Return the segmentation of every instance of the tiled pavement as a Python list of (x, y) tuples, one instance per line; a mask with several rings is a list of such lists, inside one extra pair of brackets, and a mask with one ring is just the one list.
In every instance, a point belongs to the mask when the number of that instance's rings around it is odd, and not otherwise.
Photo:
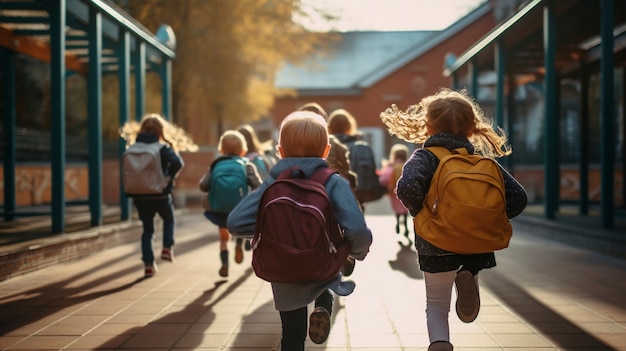
[[(190, 211), (179, 215), (175, 263), (159, 262), (159, 271), (153, 278), (143, 279), (138, 241), (113, 247), (79, 260), (58, 264), (0, 282), (0, 350), (229, 350), (233, 351), (276, 350), (280, 337), (280, 321), (273, 305), (269, 284), (257, 278), (251, 270), (249, 251), (241, 265), (231, 262), (230, 276), (225, 280), (216, 275), (219, 267), (217, 229), (203, 218), (199, 212)], [(477, 320), (470, 324), (461, 323), (452, 309), (450, 315), (452, 343), (457, 351), (596, 350), (626, 350), (626, 260), (548, 240), (518, 229), (509, 248), (497, 253), (498, 267), (480, 273), (482, 308)], [(353, 295), (336, 300), (330, 337), (325, 344), (316, 345), (307, 340), (307, 349), (340, 351), (347, 350), (377, 351), (425, 350), (428, 345), (424, 311), (425, 306), (423, 278), (415, 263), (415, 253), (405, 240), (393, 232), (394, 218), (389, 215), (366, 215), (366, 219), (374, 233), (374, 243), (366, 260), (358, 263), (351, 278), (358, 285)], [(155, 249), (160, 250), (161, 235), (156, 235)]]

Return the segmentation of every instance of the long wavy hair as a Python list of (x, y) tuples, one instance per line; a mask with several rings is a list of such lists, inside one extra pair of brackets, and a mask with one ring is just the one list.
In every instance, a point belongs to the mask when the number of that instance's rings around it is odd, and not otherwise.
[(483, 111), (478, 105), (468, 94), (466, 90), (456, 91), (446, 88), (442, 88), (436, 94), (423, 98), (418, 104), (409, 106), (406, 111), (400, 111), (395, 104), (381, 113), (380, 117), (383, 123), (387, 126), (389, 133), (409, 142), (420, 144), (426, 141), (430, 135), (445, 132), (466, 138), (473, 144), (476, 151), (484, 156), (493, 157), (499, 157), (511, 154), (511, 149), (508, 143), (506, 135), (503, 129), (499, 127), (494, 127), (492, 121), (484, 115)]
[(160, 140), (169, 144), (176, 152), (185, 151), (194, 152), (198, 150), (198, 146), (193, 141), (186, 131), (176, 125), (169, 122), (158, 114), (151, 113), (144, 115), (140, 122), (132, 121), (126, 123), (119, 129), (120, 137), (126, 141), (126, 145), (130, 147), (135, 141), (138, 133), (150, 133), (157, 136)]

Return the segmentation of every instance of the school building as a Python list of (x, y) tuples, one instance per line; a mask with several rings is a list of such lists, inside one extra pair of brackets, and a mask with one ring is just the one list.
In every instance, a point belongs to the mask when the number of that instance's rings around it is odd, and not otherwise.
[[(442, 31), (338, 33), (344, 39), (337, 43), (332, 55), (314, 56), (306, 66), (286, 66), (277, 76), (276, 87), (294, 89), (297, 95), (277, 98), (267, 129), (275, 129), (283, 117), (306, 102), (317, 101), (329, 112), (340, 107), (353, 113), (380, 161), (396, 140), (388, 135), (378, 114), (393, 103), (403, 109), (442, 87), (467, 88), (495, 123), (508, 131), (514, 154), (501, 162), (525, 185), (532, 202), (543, 204), (545, 218), (553, 218), (563, 203), (577, 204), (580, 216), (598, 216), (598, 227), (611, 228), (617, 218), (624, 218), (624, 161), (625, 132), (624, 113), (626, 74), (626, 2), (619, 0), (490, 0)], [(0, 145), (2, 187), (0, 193), (4, 221), (30, 215), (51, 216), (53, 233), (65, 229), (65, 208), (76, 203), (88, 204), (93, 227), (103, 223), (103, 206), (121, 206), (121, 221), (129, 218), (129, 201), (120, 193), (119, 158), (87, 157), (104, 154), (100, 126), (102, 93), (99, 89), (103, 74), (117, 74), (120, 81), (119, 105), (120, 125), (131, 117), (144, 115), (145, 73), (155, 71), (162, 82), (163, 115), (171, 115), (171, 65), (175, 57), (175, 35), (166, 25), (153, 35), (138, 22), (104, 0), (70, 0), (53, 1), (0, 1), (0, 54), (2, 137)], [(16, 88), (15, 66), (25, 64), (38, 64), (40, 76), (47, 76), (50, 84), (36, 104), (15, 104), (30, 92)], [(197, 182), (209, 163), (204, 154), (182, 154), (187, 164), (176, 184), (179, 203), (198, 195)], [(73, 124), (72, 111), (66, 109), (68, 85), (78, 89), (88, 101), (87, 125)], [(50, 113), (49, 134), (16, 128), (16, 120), (43, 113)], [(87, 85), (82, 87), (70, 83), (74, 76), (88, 74)], [(34, 212), (32, 205), (50, 205), (50, 213)], [(120, 143), (107, 154), (120, 155), (123, 148)], [(76, 139), (71, 130), (88, 130)], [(27, 77), (34, 84), (41, 84), (36, 77)], [(131, 94), (131, 76), (135, 83)]]

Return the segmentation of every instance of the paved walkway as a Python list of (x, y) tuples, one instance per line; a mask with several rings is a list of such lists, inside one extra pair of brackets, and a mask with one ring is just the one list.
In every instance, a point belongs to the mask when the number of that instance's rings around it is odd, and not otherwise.
[[(250, 252), (246, 253), (243, 265), (231, 264), (230, 276), (225, 280), (216, 275), (219, 267), (217, 229), (196, 212), (191, 211), (179, 216), (175, 263), (159, 262), (159, 272), (153, 278), (143, 279), (138, 240), (107, 249), (86, 258), (56, 265), (0, 282), (0, 350), (228, 350), (232, 351), (275, 350), (280, 339), (280, 321), (273, 305), (269, 284), (257, 278), (250, 267)], [(498, 267), (480, 273), (482, 308), (477, 320), (470, 324), (460, 323), (453, 310), (450, 315), (452, 343), (457, 351), (542, 350), (626, 350), (626, 260), (562, 244), (518, 229), (509, 248), (497, 254)], [(307, 350), (366, 351), (426, 350), (428, 343), (424, 315), (425, 303), (423, 278), (415, 263), (415, 252), (404, 238), (393, 233), (394, 219), (391, 215), (365, 215), (374, 233), (374, 243), (366, 260), (358, 263), (352, 278), (358, 286), (351, 296), (337, 299), (330, 336), (326, 344), (316, 345), (307, 340)], [(161, 236), (157, 235), (155, 248), (160, 249)]]

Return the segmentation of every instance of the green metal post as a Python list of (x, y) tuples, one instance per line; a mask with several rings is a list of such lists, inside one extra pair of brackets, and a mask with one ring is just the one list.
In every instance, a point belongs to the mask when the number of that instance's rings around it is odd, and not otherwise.
[[(120, 128), (129, 121), (130, 111), (130, 33), (126, 31), (121, 31), (119, 38), (118, 52), (119, 62), (118, 78), (119, 82), (119, 122)], [(121, 138), (118, 150), (119, 162), (120, 188), (120, 202), (121, 220), (127, 220), (130, 218), (131, 208), (129, 198), (125, 196), (123, 185), (121, 181), (122, 177), (122, 155), (126, 148), (126, 141)]]
[(477, 66), (473, 60), (469, 63), (468, 70), (469, 74), (470, 90), (472, 95), (476, 100), (478, 97), (479, 89), (478, 78), (478, 74), (479, 74)]
[[(495, 59), (496, 81), (496, 88), (495, 120), (495, 125), (509, 131), (509, 126), (505, 125), (505, 96), (504, 87), (506, 76), (505, 77), (506, 69), (506, 57), (504, 45), (499, 39), (495, 46)], [(501, 162), (503, 161), (503, 167), (504, 165), (507, 169), (509, 165), (509, 157), (504, 157)]]
[(145, 113), (145, 82), (146, 58), (145, 60), (146, 53), (145, 42), (137, 40), (136, 45), (136, 49), (134, 57), (135, 75), (135, 115), (137, 120), (141, 120), (141, 119)]
[(601, 216), (603, 228), (613, 228), (614, 196), (614, 164), (615, 142), (614, 87), (614, 51), (613, 20), (614, 4), (613, 0), (602, 0), (601, 5), (601, 80), (601, 99), (600, 103), (601, 115), (601, 198)]
[(588, 215), (589, 211), (589, 151), (589, 122), (590, 118), (589, 105), (589, 87), (590, 75), (588, 67), (584, 60), (581, 60), (580, 81), (581, 79), (581, 91), (580, 98), (581, 104), (580, 108), (581, 112), (580, 121), (580, 144), (579, 151), (580, 155), (579, 168), (579, 203), (579, 215)]
[[(545, 171), (544, 180), (544, 213), (546, 218), (554, 220), (558, 204), (559, 191), (558, 186), (559, 173), (558, 144), (559, 137), (558, 128), (559, 120), (556, 94), (557, 90), (557, 81), (555, 64), (556, 50), (556, 43), (555, 39), (556, 25), (553, 3), (549, 1), (544, 9), (544, 57), (545, 73), (544, 90), (545, 100), (544, 133), (543, 137), (544, 141), (544, 167)], [(555, 186), (555, 179), (557, 186)]]
[(88, 117), (89, 155), (88, 165), (89, 173), (89, 205), (91, 216), (91, 226), (97, 226), (102, 225), (103, 221), (102, 204), (103, 200), (102, 189), (102, 159), (103, 155), (102, 150), (102, 90), (101, 86), (102, 74), (101, 56), (102, 52), (102, 22), (101, 13), (96, 9), (90, 7), (89, 20), (89, 66), (88, 89), (88, 109), (89, 113)]
[(15, 218), (14, 214), (16, 210), (16, 105), (15, 82), (15, 56), (13, 52), (4, 48), (0, 48), (1, 63), (3, 63), (2, 70), (2, 115), (3, 113), (4, 144), (5, 154), (3, 162), (4, 190), (4, 221), (11, 221)]
[(51, 98), (50, 102), (51, 114), (51, 195), (52, 233), (62, 233), (65, 229), (65, 161), (66, 157), (65, 152), (65, 84), (65, 55), (66, 0), (58, 0), (50, 3), (50, 49), (51, 59), (50, 63), (51, 77)]
[(161, 84), (162, 102), (162, 113), (165, 118), (170, 121), (173, 121), (172, 110), (171, 80), (171, 76), (172, 66), (171, 60), (165, 57), (162, 57), (163, 62), (160, 67)]

